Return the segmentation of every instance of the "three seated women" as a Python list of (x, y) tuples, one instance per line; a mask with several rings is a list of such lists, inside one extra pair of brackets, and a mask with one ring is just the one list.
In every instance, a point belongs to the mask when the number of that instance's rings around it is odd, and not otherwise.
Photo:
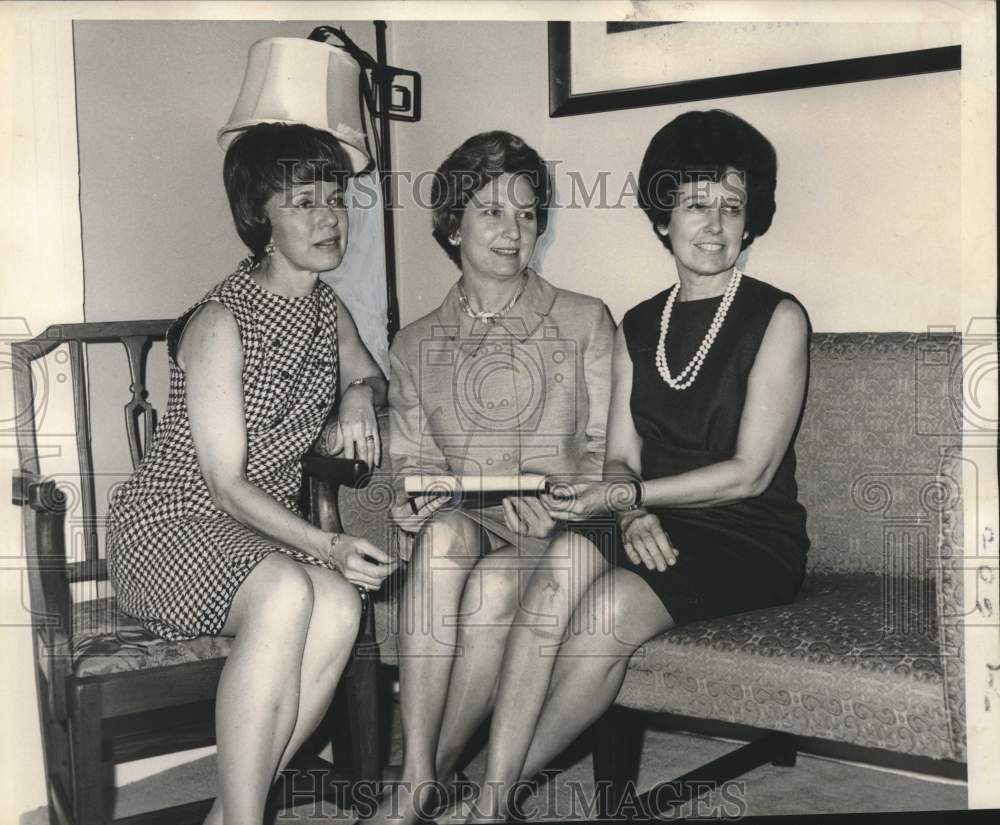
[[(535, 775), (607, 709), (619, 691), (630, 656), (641, 643), (678, 624), (790, 602), (801, 584), (808, 545), (803, 508), (797, 503), (793, 441), (806, 387), (808, 318), (795, 297), (741, 272), (738, 259), (773, 220), (777, 162), (772, 145), (744, 120), (716, 110), (681, 114), (652, 137), (639, 172), (640, 204), (675, 266), (677, 282), (626, 312), (618, 332), (602, 300), (554, 286), (531, 266), (538, 238), (547, 229), (552, 190), (545, 161), (520, 138), (501, 130), (473, 136), (447, 157), (434, 179), (433, 236), (461, 274), (437, 309), (399, 331), (390, 352), (390, 450), (398, 496), (391, 517), (409, 537), (399, 625), (401, 708), (405, 741), (402, 783), (386, 796), (374, 819), (408, 823), (435, 813), (442, 801), (433, 790), (448, 780), (475, 729), (492, 714), (485, 775), (472, 819), (504, 820), (515, 783)], [(340, 300), (317, 276), (339, 264), (346, 248), (347, 220), (341, 193), (348, 166), (335, 137), (307, 127), (266, 124), (249, 129), (227, 152), (225, 179), (236, 226), (253, 255), (178, 320), (168, 333), (171, 373), (169, 408), (145, 462), (116, 493), (109, 517), (109, 567), (122, 608), (168, 639), (220, 634), (235, 637), (217, 695), (220, 794), (207, 822), (261, 822), (268, 787), (323, 714), (348, 658), (359, 625), (359, 588), (376, 589), (400, 562), (361, 538), (321, 532), (298, 514), (299, 461), (339, 397), (333, 448), (374, 464), (381, 453), (374, 408), (386, 399), (386, 386)], [(444, 475), (474, 480), (463, 497), (405, 492), (404, 479)], [(509, 493), (473, 493), (476, 480), (509, 480)], [(521, 495), (516, 488), (526, 475), (547, 479), (549, 486)], [(557, 273), (554, 281), (572, 284), (572, 273)]]

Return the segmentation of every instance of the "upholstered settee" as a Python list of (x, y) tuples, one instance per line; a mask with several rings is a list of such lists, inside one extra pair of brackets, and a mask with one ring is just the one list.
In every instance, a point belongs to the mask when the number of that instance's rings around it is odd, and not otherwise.
[[(812, 336), (809, 393), (796, 443), (800, 497), (807, 510), (811, 542), (807, 577), (798, 599), (791, 605), (692, 624), (660, 635), (635, 653), (617, 703), (621, 707), (786, 733), (800, 739), (845, 743), (859, 749), (959, 763), (966, 761), (961, 578), (962, 529), (961, 474), (961, 342), (958, 336), (909, 333), (825, 333)], [(340, 491), (340, 510), (345, 529), (384, 544), (399, 540), (384, 518), (371, 517), (386, 505), (390, 468), (378, 471), (367, 489)], [(375, 601), (376, 635), (383, 663), (396, 663), (394, 588)]]

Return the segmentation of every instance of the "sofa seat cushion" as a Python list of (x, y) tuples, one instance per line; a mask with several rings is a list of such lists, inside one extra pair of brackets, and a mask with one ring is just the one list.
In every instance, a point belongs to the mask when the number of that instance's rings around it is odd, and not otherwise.
[(71, 642), (74, 674), (79, 677), (105, 675), (129, 671), (138, 671), (221, 658), (228, 655), (231, 643), (230, 638), (205, 636), (186, 641), (167, 641), (156, 636), (139, 624), (136, 620), (117, 609), (114, 597), (77, 602), (74, 606), (74, 624)]
[[(727, 721), (756, 727), (937, 758), (952, 758), (934, 611), (933, 589), (923, 580), (892, 580), (869, 574), (826, 574), (809, 576), (794, 604), (696, 623), (672, 630), (647, 643), (634, 655), (616, 704), (637, 709)], [(376, 637), (384, 664), (398, 664), (395, 587), (375, 600)]]
[(794, 604), (691, 624), (668, 632), (643, 646), (630, 661), (629, 674), (616, 703), (632, 708), (734, 722), (760, 728), (938, 758), (952, 757), (932, 598), (900, 598), (900, 594), (926, 593), (924, 582), (886, 579), (871, 574), (831, 574), (809, 576)]

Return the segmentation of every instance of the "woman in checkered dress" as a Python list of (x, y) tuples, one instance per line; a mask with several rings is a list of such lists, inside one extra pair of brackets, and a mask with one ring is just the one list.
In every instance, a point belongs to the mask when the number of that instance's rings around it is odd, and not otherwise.
[(115, 493), (109, 515), (109, 567), (120, 607), (165, 639), (185, 639), (208, 634), (234, 637), (217, 695), (219, 793), (207, 823), (261, 823), (268, 791), (278, 773), (314, 729), (327, 708), (358, 631), (361, 605), (357, 588), (375, 589), (395, 567), (386, 553), (360, 538), (324, 532), (303, 519), (296, 505), (301, 479), (299, 460), (316, 438), (342, 387), (333, 448), (373, 464), (381, 460), (374, 406), (385, 400), (386, 386), (343, 305), (317, 275), (340, 265), (347, 243), (347, 217), (341, 193), (349, 162), (334, 136), (303, 126), (266, 124), (253, 127), (235, 140), (226, 154), (224, 177), (238, 233), (254, 254), (171, 326), (167, 337), (171, 379), (168, 408), (146, 460)]

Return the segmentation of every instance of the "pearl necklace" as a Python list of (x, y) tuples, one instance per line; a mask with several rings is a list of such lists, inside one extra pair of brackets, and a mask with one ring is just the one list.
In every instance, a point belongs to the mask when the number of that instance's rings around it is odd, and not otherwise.
[(688, 365), (676, 377), (671, 374), (666, 357), (665, 344), (674, 302), (679, 291), (680, 284), (671, 290), (667, 298), (661, 318), (660, 333), (655, 362), (662, 380), (675, 390), (685, 390), (693, 384), (722, 325), (735, 296), (743, 274), (739, 269), (734, 270), (712, 322), (701, 343)]
[(465, 313), (473, 319), (492, 324), (496, 324), (498, 319), (509, 313), (525, 289), (528, 279), (526, 273), (522, 279), (512, 298), (500, 309), (496, 311), (477, 311), (473, 310), (463, 287), (461, 278), (458, 283), (458, 299), (461, 307)]

